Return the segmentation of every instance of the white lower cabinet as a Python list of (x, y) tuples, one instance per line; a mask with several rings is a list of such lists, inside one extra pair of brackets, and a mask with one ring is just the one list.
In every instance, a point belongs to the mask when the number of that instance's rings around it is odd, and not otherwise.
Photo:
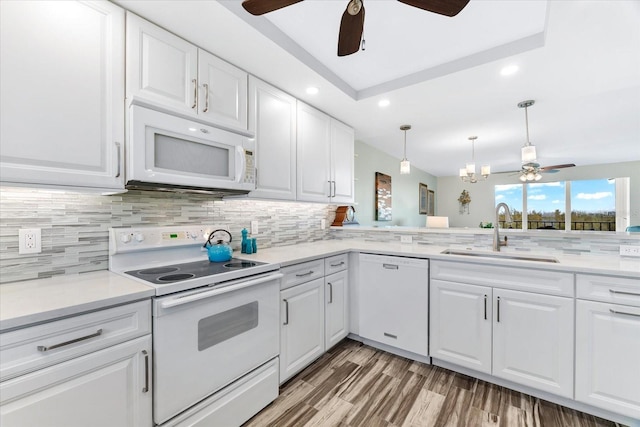
[[(433, 261), (432, 265), (431, 288), (431, 318), (430, 353), (431, 357), (482, 372), (520, 384), (572, 399), (574, 395), (574, 377), (573, 373), (574, 355), (574, 307), (572, 274), (524, 269), (517, 270), (455, 262)], [(510, 286), (516, 289), (534, 290), (538, 279), (542, 288), (554, 295), (503, 288)], [(501, 286), (485, 286), (493, 282)]]
[(324, 353), (324, 279), (316, 279), (281, 291), (281, 321), (280, 382), (282, 383), (301, 370), (318, 357)]
[(4, 382), (0, 384), (0, 394), (2, 401), (0, 408), (0, 423), (3, 427), (46, 426), (58, 427), (115, 426), (152, 426), (151, 393), (149, 381), (151, 365), (151, 335), (143, 337), (39, 370)]
[(348, 273), (348, 269), (343, 271), (329, 275), (325, 277), (325, 298), (326, 302), (325, 311), (325, 350), (329, 349), (335, 345), (348, 335)]
[(430, 356), (444, 360), (482, 372), (491, 374), (492, 362), (492, 289), (488, 287), (432, 280), (431, 284), (430, 331)]
[(565, 397), (573, 398), (573, 332), (574, 300), (570, 298), (552, 296), (493, 288), (493, 301), (495, 313), (493, 327), (493, 375), (508, 380)]
[(640, 307), (629, 306), (598, 302), (578, 300), (576, 304), (576, 400), (597, 407), (625, 415), (640, 420)]

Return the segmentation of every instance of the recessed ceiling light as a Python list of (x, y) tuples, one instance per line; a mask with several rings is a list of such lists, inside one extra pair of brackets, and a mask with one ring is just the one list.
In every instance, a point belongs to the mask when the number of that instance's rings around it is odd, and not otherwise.
[(500, 74), (503, 76), (507, 76), (515, 74), (518, 70), (520, 68), (516, 65), (508, 65), (510, 66), (505, 66), (505, 67), (501, 69)]
[(306, 93), (312, 95), (314, 95), (318, 93), (319, 91), (320, 90), (316, 87), (309, 87), (306, 89)]
[(188, 130), (192, 132), (198, 131), (197, 130), (197, 128), (191, 127), (189, 127)]
[(390, 101), (387, 99), (383, 99), (379, 101), (378, 104), (379, 107), (386, 107), (390, 105)]

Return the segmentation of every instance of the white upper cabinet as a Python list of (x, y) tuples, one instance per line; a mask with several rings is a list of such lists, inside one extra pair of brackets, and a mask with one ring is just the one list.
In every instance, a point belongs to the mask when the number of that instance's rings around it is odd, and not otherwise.
[(301, 102), (298, 102), (297, 131), (297, 199), (301, 201), (346, 203), (353, 202), (354, 187), (353, 178), (354, 138), (353, 130), (323, 113)]
[(168, 109), (220, 126), (231, 129), (247, 130), (247, 73), (167, 31), (131, 13), (127, 13), (127, 102), (142, 101), (159, 108)]
[(185, 113), (197, 114), (197, 94), (198, 48), (184, 40), (131, 13), (127, 13), (127, 98), (128, 102), (135, 98), (140, 98), (149, 101), (155, 102)]
[(20, 183), (61, 186), (92, 187), (108, 189), (123, 189), (124, 155), (122, 151), (124, 138), (124, 10), (108, 1), (70, 2), (1, 1), (0, 5), (1, 33), (0, 84), (2, 120), (0, 126), (0, 139), (2, 143), (0, 154), (0, 179), (5, 183)]
[(253, 197), (259, 197), (292, 200), (296, 199), (296, 99), (274, 87), (250, 75), (249, 80), (249, 131), (255, 133), (256, 143), (257, 172), (256, 189), (249, 194)]

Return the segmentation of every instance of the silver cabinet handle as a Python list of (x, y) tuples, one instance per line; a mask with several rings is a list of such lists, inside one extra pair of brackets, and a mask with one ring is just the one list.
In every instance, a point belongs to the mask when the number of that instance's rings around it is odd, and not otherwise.
[(288, 325), (289, 323), (289, 306), (288, 301), (287, 299), (283, 299), (283, 301), (285, 304), (285, 320), (283, 324), (284, 325)]
[(301, 274), (296, 274), (296, 277), (303, 277), (308, 276), (314, 273), (313, 269), (312, 271), (311, 269), (309, 272)]
[(487, 296), (485, 293), (484, 298), (484, 320), (487, 320)]
[(149, 370), (149, 355), (147, 351), (143, 349), (142, 354), (144, 355), (145, 361), (145, 384), (142, 390), (143, 393), (147, 393), (149, 390), (149, 377), (150, 379)]
[(497, 322), (500, 322), (500, 297), (497, 297)]
[(628, 295), (636, 296), (640, 296), (640, 293), (628, 292), (624, 291), (620, 291), (612, 289), (610, 289), (609, 292), (615, 295), (615, 294)]
[(610, 308), (610, 312), (614, 314), (627, 315), (629, 316), (640, 317), (640, 314), (631, 313), (618, 311), (611, 309)]
[(332, 303), (333, 301), (333, 297), (332, 284), (330, 283), (328, 283), (329, 289), (329, 303)]
[(331, 191), (332, 181), (330, 180), (326, 182), (330, 183), (329, 184), (329, 192), (328, 197), (331, 198), (332, 196), (332, 189)]
[(390, 338), (397, 339), (397, 335), (395, 335), (388, 333), (384, 332), (383, 335)]
[(383, 268), (388, 269), (393, 269), (397, 270), (399, 268), (398, 265), (388, 264), (383, 264)]
[(116, 147), (117, 151), (117, 168), (115, 176), (116, 178), (120, 177), (121, 173), (121, 145), (119, 142), (115, 142)]
[(194, 93), (192, 109), (195, 109), (197, 106), (197, 99), (198, 95), (197, 92), (198, 90), (197, 79), (192, 79), (192, 83), (194, 84)]
[(333, 186), (333, 193), (331, 197), (336, 197), (336, 181), (331, 181)]
[(209, 106), (209, 85), (207, 84), (203, 84), (203, 86), (205, 90), (205, 106), (203, 110), (204, 113), (208, 112)]
[(331, 267), (338, 267), (344, 265), (345, 263), (343, 260), (342, 262), (334, 264), (330, 264)]
[(72, 344), (89, 339), (102, 335), (103, 329), (98, 329), (95, 333), (78, 338), (68, 341), (50, 346), (37, 346), (38, 351), (44, 352), (65, 346)]

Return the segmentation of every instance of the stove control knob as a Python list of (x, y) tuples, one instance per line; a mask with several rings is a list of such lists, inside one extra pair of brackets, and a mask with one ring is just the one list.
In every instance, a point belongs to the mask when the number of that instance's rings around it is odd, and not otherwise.
[(126, 233), (121, 235), (121, 241), (126, 244), (127, 242), (128, 244), (131, 240), (131, 234)]
[(139, 242), (143, 242), (145, 240), (145, 236), (141, 233), (136, 233), (135, 238), (136, 241)]

